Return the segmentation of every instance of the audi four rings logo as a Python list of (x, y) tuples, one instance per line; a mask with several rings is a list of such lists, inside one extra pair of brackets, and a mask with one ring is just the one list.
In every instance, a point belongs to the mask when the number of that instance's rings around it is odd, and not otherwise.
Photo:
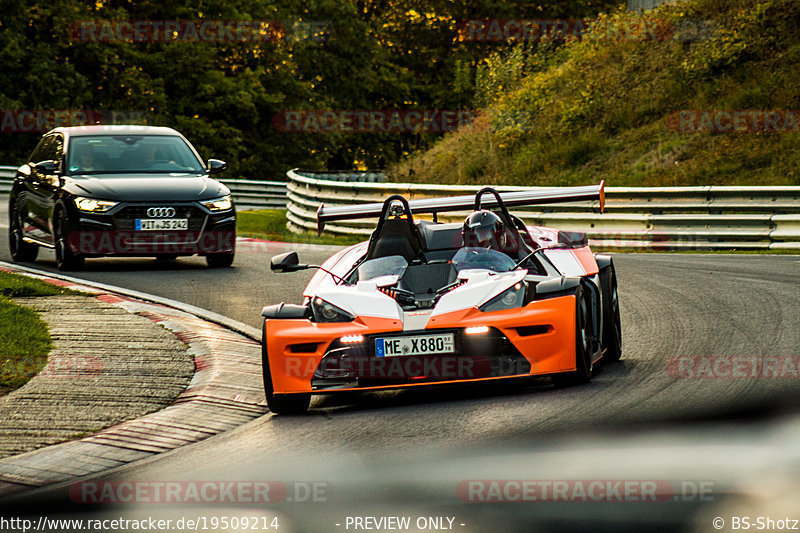
[(157, 218), (165, 218), (174, 217), (176, 214), (176, 210), (172, 207), (152, 207), (147, 209), (147, 216)]

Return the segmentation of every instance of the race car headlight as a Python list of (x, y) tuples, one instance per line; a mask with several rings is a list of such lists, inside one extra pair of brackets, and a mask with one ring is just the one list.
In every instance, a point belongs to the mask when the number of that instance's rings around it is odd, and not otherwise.
[(496, 311), (521, 307), (524, 303), (526, 287), (524, 282), (519, 282), (514, 285), (502, 293), (496, 296), (478, 308), (482, 311), (487, 312)]
[(223, 211), (231, 209), (232, 203), (231, 195), (227, 195), (222, 197), (214, 199), (200, 202), (201, 204), (211, 211), (215, 212), (219, 211)]
[(338, 307), (318, 297), (312, 301), (312, 310), (314, 318), (318, 322), (349, 322), (354, 320), (354, 316)]
[(75, 197), (74, 202), (77, 208), (82, 211), (95, 213), (106, 212), (118, 204), (118, 202), (100, 200), (83, 197)]

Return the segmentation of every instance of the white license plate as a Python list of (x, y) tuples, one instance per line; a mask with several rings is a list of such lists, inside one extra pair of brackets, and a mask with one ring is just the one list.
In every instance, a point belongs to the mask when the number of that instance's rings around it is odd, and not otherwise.
[(152, 231), (175, 230), (188, 230), (188, 219), (185, 218), (181, 219), (135, 219), (135, 227), (136, 231)]
[(424, 355), (451, 353), (455, 352), (454, 345), (454, 334), (440, 334), (438, 335), (432, 335), (399, 337), (379, 338), (375, 339), (376, 357), (382, 357)]

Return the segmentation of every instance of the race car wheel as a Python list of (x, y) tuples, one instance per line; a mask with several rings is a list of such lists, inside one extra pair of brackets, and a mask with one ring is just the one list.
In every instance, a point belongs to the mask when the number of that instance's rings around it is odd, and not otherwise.
[(274, 390), (271, 375), (266, 342), (266, 322), (262, 328), (262, 371), (264, 383), (264, 388), (268, 406), (270, 411), (275, 414), (299, 414), (304, 413), (308, 410), (310, 403), (310, 394), (306, 393), (282, 394), (274, 394)]
[(604, 353), (603, 360), (606, 362), (614, 362), (619, 360), (621, 356), (621, 324), (616, 275), (614, 265), (612, 260), (611, 264), (600, 272), (600, 279), (603, 295), (603, 343)]
[(557, 374), (552, 377), (553, 383), (558, 386), (567, 386), (585, 383), (591, 379), (593, 367), (592, 360), (592, 333), (591, 304), (589, 292), (581, 284), (576, 291), (576, 343), (576, 371)]
[(55, 255), (57, 268), (62, 271), (77, 270), (82, 269), (84, 262), (84, 257), (73, 253), (69, 248), (67, 243), (67, 239), (69, 232), (69, 228), (66, 215), (63, 211), (59, 211), (56, 216), (54, 236), (55, 242)]
[(39, 247), (36, 245), (28, 243), (23, 240), (23, 231), (22, 220), (17, 207), (16, 202), (12, 199), (9, 206), (9, 248), (11, 257), (14, 262), (25, 262), (34, 261), (38, 255)]

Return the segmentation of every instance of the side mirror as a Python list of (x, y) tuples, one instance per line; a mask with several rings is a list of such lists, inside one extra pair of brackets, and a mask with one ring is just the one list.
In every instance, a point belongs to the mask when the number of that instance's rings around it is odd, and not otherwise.
[(270, 267), (272, 271), (283, 272), (292, 272), (308, 268), (308, 266), (299, 264), (298, 253), (293, 251), (275, 256), (271, 259), (271, 263)]
[(41, 173), (46, 175), (50, 174), (54, 174), (57, 170), (57, 166), (54, 160), (45, 160), (39, 162), (32, 165), (35, 170)]
[(214, 174), (222, 172), (227, 169), (227, 162), (216, 159), (208, 159), (208, 171), (210, 174)]

